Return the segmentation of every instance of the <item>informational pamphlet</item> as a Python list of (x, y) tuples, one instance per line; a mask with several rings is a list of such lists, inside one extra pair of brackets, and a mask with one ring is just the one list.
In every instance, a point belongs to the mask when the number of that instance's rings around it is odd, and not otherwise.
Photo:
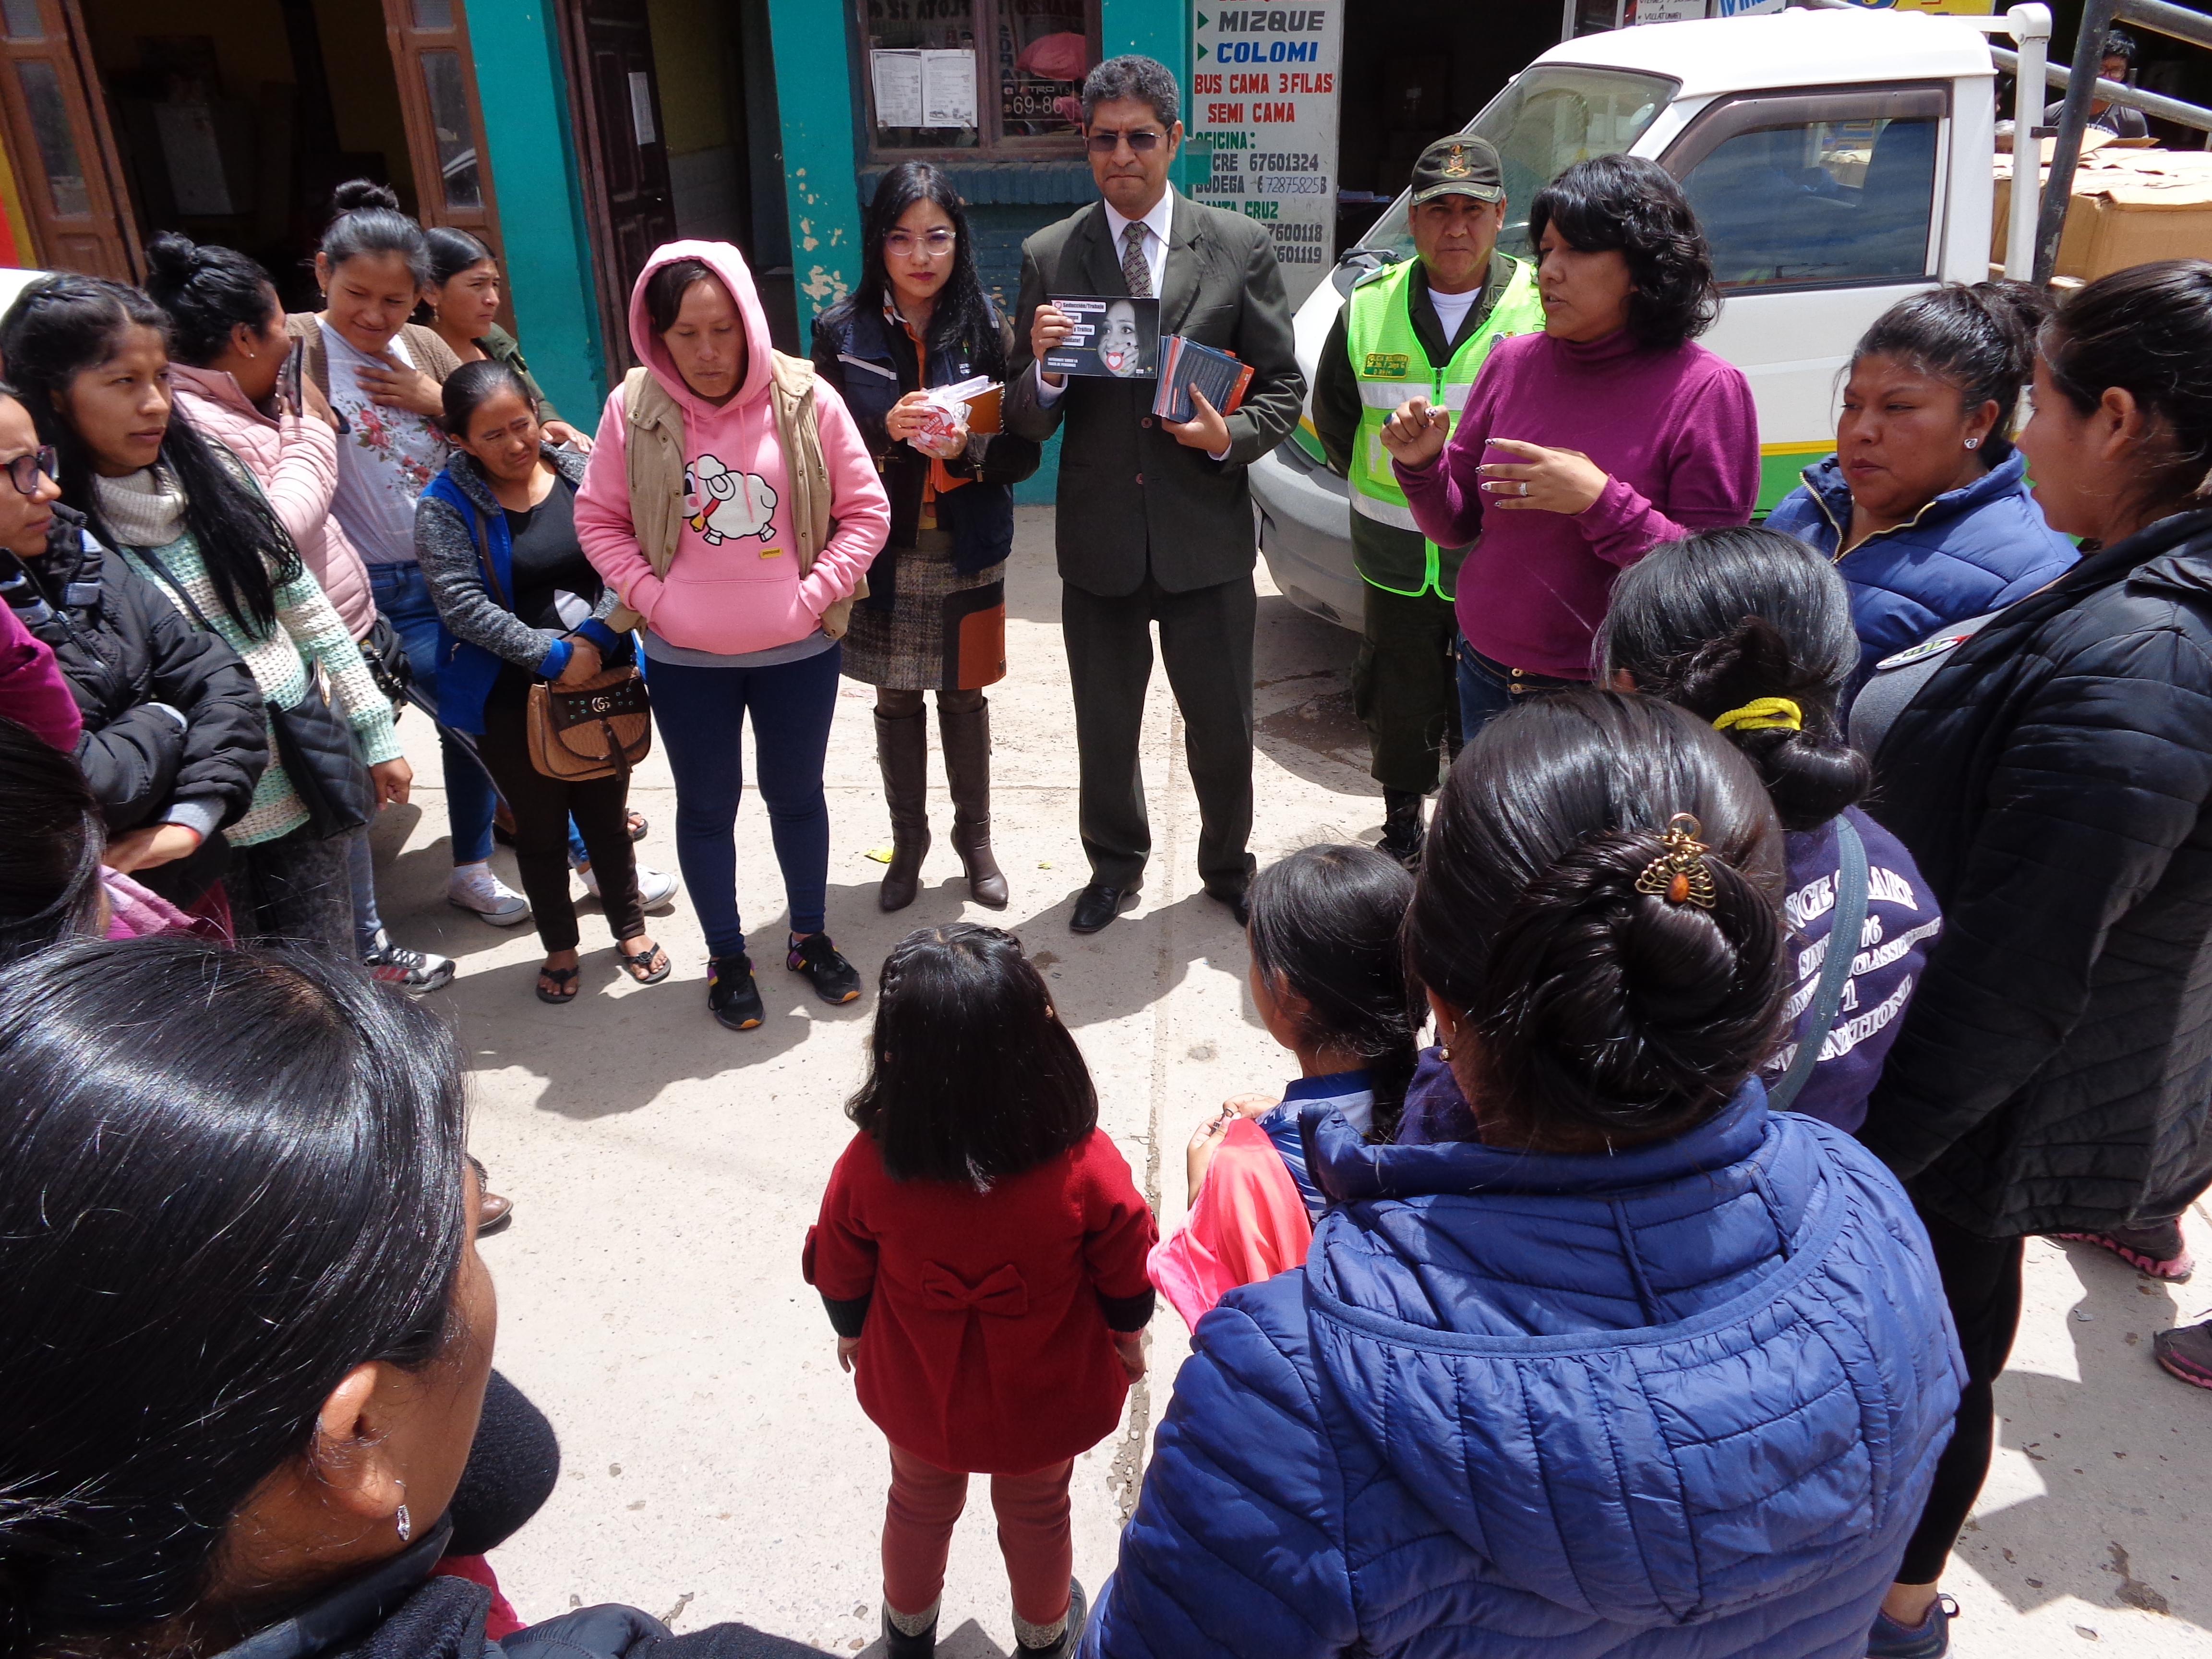
[(1052, 295), (1048, 301), (1074, 319), (1074, 331), (1063, 344), (1044, 354), (1041, 367), (1051, 373), (1129, 380), (1152, 380), (1157, 376), (1159, 343), (1159, 301), (1155, 298)]
[(1190, 187), (1193, 198), (1267, 225), (1290, 301), (1294, 308), (1323, 280), (1334, 265), (1343, 0), (1321, 6), (1248, 8), (1194, 0), (1194, 63), (1188, 143), (1197, 154), (1210, 154), (1211, 171)]
[(923, 125), (923, 52), (913, 50), (876, 50), (870, 52), (871, 72), (878, 126), (889, 128), (917, 127)]

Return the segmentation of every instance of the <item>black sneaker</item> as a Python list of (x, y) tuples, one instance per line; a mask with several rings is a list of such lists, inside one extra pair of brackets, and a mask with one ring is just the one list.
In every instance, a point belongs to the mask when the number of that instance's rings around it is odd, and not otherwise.
[(827, 933), (815, 933), (791, 945), (787, 959), (787, 968), (808, 978), (823, 1000), (833, 1005), (845, 1005), (859, 999), (863, 988), (860, 975), (836, 949)]
[(720, 1024), (731, 1030), (744, 1030), (758, 1027), (764, 1022), (764, 1010), (748, 956), (741, 954), (709, 958), (708, 1000), (710, 1011)]

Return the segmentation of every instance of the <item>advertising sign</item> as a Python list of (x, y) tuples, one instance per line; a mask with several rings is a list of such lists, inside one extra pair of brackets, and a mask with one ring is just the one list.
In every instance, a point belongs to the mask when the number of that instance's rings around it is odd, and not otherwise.
[(1314, 8), (1217, 8), (1202, 0), (1194, 9), (1194, 62), (1187, 134), (1195, 173), (1188, 191), (1195, 200), (1253, 218), (1269, 228), (1291, 303), (1295, 308), (1323, 279), (1333, 266), (1337, 186), (1339, 95), (1342, 0)]

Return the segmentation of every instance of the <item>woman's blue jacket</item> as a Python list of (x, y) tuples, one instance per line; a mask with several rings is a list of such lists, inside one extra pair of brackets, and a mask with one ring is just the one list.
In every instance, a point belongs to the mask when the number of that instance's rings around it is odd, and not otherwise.
[(1809, 1118), (1770, 1113), (1753, 1081), (1715, 1119), (1681, 1137), (1606, 1156), (1530, 1155), (1474, 1143), (1372, 1146), (1322, 1102), (1301, 1115), (1310, 1168), (1332, 1200), (1304, 1267), (1232, 1291), (1198, 1325), (1119, 1558), (1084, 1639), (1086, 1656), (1451, 1656), (1462, 1659), (1593, 1659), (1604, 1656), (1856, 1659), (1919, 1514), (1956, 1404), (1962, 1368), (1923, 1230), (1896, 1180), (1851, 1139)]

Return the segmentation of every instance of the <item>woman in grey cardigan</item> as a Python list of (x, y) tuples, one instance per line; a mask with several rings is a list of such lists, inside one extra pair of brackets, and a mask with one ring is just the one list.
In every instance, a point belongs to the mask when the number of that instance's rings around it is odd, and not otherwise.
[(574, 526), (574, 499), (585, 458), (545, 443), (538, 406), (512, 368), (495, 360), (465, 364), (443, 384), (444, 423), (455, 453), (417, 504), (416, 556), (452, 646), (440, 669), (441, 722), (476, 737), (478, 752), (515, 815), (517, 860), (547, 957), (536, 987), (539, 1000), (556, 1005), (573, 1000), (579, 987), (578, 927), (568, 885), (568, 824), (572, 816), (583, 839), (622, 968), (641, 983), (658, 983), (672, 971), (668, 956), (645, 933), (640, 884), (626, 823), (626, 776), (575, 781), (544, 776), (531, 763), (526, 734), (527, 698), (536, 679), (579, 685), (628, 655), (630, 642), (605, 624), (618, 599), (585, 557)]

